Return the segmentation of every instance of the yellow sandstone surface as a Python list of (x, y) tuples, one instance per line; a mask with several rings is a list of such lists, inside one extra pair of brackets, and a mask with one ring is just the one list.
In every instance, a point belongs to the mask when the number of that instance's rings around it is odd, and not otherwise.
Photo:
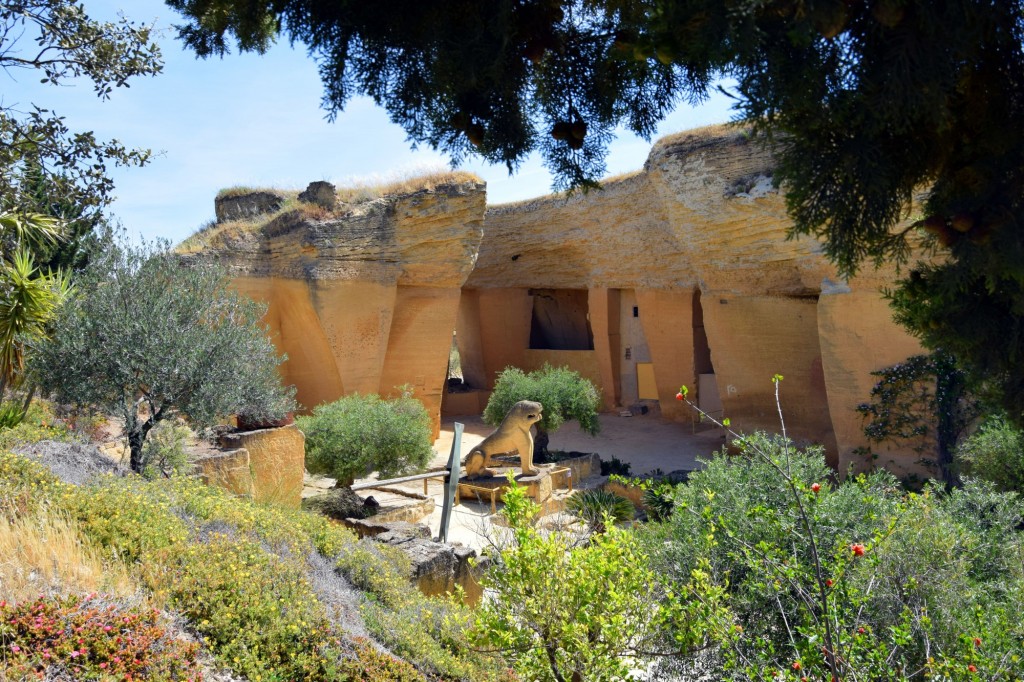
[[(693, 414), (673, 398), (681, 383), (691, 387), (702, 406), (723, 411), (739, 429), (778, 427), (771, 376), (783, 374), (783, 409), (791, 437), (825, 444), (831, 463), (841, 471), (864, 464), (854, 450), (865, 445), (856, 406), (868, 399), (875, 371), (921, 350), (893, 321), (879, 290), (896, 276), (892, 270), (870, 271), (852, 281), (842, 281), (812, 238), (785, 239), (789, 223), (779, 191), (772, 184), (772, 157), (737, 128), (718, 126), (677, 134), (656, 142), (642, 171), (606, 182), (603, 190), (486, 207), (484, 185), (470, 181), (348, 205), (319, 220), (286, 213), (256, 231), (226, 231), (206, 245), (200, 257), (214, 256), (231, 269), (238, 289), (271, 305), (267, 317), (276, 345), (289, 356), (283, 371), (306, 409), (353, 391), (392, 394), (396, 386), (410, 384), (438, 423), (440, 411), (480, 410), (498, 372), (510, 365), (533, 370), (546, 362), (568, 365), (597, 381), (608, 411), (646, 404), (672, 420), (690, 421)], [(456, 334), (465, 383), (477, 392), (445, 400), (446, 367), (453, 330)], [(914, 470), (915, 453), (883, 450), (881, 463), (901, 471)]]

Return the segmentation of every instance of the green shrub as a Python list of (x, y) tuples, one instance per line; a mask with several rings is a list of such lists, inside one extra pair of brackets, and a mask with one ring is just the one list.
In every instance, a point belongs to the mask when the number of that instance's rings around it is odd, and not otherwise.
[(1002, 417), (995, 417), (983, 424), (979, 430), (964, 441), (957, 450), (957, 456), (962, 467), (963, 473), (993, 482), (1003, 492), (1016, 492), (1024, 495), (1024, 431), (1015, 427)]
[(8, 450), (23, 444), (38, 442), (44, 440), (67, 441), (74, 439), (74, 435), (65, 423), (56, 416), (52, 406), (49, 402), (37, 399), (33, 401), (23, 419), (7, 428), (0, 428), (0, 450)]
[(606, 519), (615, 522), (623, 522), (634, 518), (634, 506), (628, 499), (602, 489), (588, 489), (578, 491), (569, 498), (566, 506), (568, 511), (585, 522), (591, 533), (604, 533), (606, 529)]
[(0, 429), (10, 429), (21, 423), (22, 419), (22, 411), (21, 406), (17, 401), (4, 401), (0, 402)]
[(8, 452), (0, 451), (0, 514), (12, 520), (18, 516), (29, 515), (42, 511), (61, 495), (65, 485), (41, 465), (28, 459)]
[(424, 676), (408, 663), (387, 654), (379, 651), (363, 638), (356, 638), (351, 657), (344, 657), (340, 664), (341, 678), (353, 682), (421, 682), (425, 680)]
[(192, 431), (181, 421), (162, 421), (157, 423), (149, 434), (143, 446), (143, 475), (148, 478), (167, 477), (178, 474), (188, 473), (191, 465), (186, 448)]
[(479, 647), (503, 652), (522, 679), (549, 682), (556, 680), (636, 680), (634, 670), (643, 667), (650, 657), (686, 654), (705, 646), (729, 624), (729, 615), (722, 602), (723, 592), (706, 581), (707, 572), (696, 571), (682, 587), (670, 588), (652, 565), (633, 532), (610, 526), (606, 533), (595, 535), (585, 547), (574, 547), (574, 538), (563, 534), (540, 532), (534, 521), (540, 509), (510, 477), (511, 486), (506, 493), (504, 511), (510, 531), (496, 542), (499, 550), (483, 584), (494, 593), (477, 610), (472, 639)]
[(609, 462), (602, 458), (600, 464), (602, 476), (610, 476), (629, 477), (631, 472), (631, 464), (618, 459), (614, 455)]
[(601, 402), (600, 393), (593, 383), (566, 367), (553, 367), (546, 364), (542, 369), (528, 373), (513, 367), (507, 367), (499, 376), (484, 412), (483, 419), (489, 425), (498, 426), (518, 401), (527, 400), (541, 403), (543, 407), (542, 419), (536, 423), (537, 435), (535, 439), (535, 461), (543, 462), (547, 452), (548, 434), (555, 431), (566, 421), (576, 420), (583, 431), (594, 436), (600, 431), (598, 412)]
[(968, 664), (990, 678), (1001, 669), (1019, 669), (1024, 631), (1017, 615), (1024, 604), (1024, 567), (1019, 563), (1024, 541), (1017, 528), (1022, 514), (1019, 501), (976, 483), (948, 494), (930, 487), (921, 494), (906, 493), (892, 476), (883, 472), (856, 477), (834, 486), (820, 447), (799, 450), (783, 439), (759, 434), (744, 438), (745, 457), (716, 456), (675, 491), (675, 509), (670, 521), (644, 529), (655, 567), (682, 585), (705, 562), (715, 583), (728, 586), (730, 604), (736, 615), (738, 637), (720, 650), (727, 669), (717, 674), (743, 677), (806, 676), (811, 679), (871, 678), (884, 669), (888, 679), (913, 679), (937, 675), (966, 680)]
[(422, 470), (432, 456), (430, 419), (423, 405), (408, 393), (397, 399), (383, 399), (379, 396), (353, 394), (315, 408), (311, 416), (297, 417), (297, 424), (306, 435), (306, 467), (312, 473), (331, 476), (344, 485), (349, 485), (355, 479), (376, 470), (384, 478)]
[(33, 679), (166, 680), (201, 679), (197, 658), (198, 646), (182, 639), (162, 624), (157, 612), (68, 596), (52, 598), (43, 597), (17, 605), (0, 603), (0, 678), (14, 680)]
[(674, 506), (675, 485), (667, 482), (657, 482), (644, 487), (642, 499), (649, 518), (655, 521), (664, 521), (671, 517)]

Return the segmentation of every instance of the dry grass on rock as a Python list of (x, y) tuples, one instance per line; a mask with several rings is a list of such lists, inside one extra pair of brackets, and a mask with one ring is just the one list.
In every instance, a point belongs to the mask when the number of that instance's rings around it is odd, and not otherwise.
[(84, 539), (77, 525), (64, 516), (42, 511), (11, 519), (0, 516), (0, 600), (19, 602), (30, 600), (41, 594), (81, 594), (99, 592), (120, 597), (127, 597), (139, 593), (139, 588), (122, 563), (115, 559), (104, 560), (99, 549)]
[(319, 221), (332, 219), (344, 213), (347, 205), (358, 204), (386, 197), (408, 195), (423, 191), (434, 191), (443, 186), (467, 183), (483, 183), (482, 179), (473, 173), (456, 170), (442, 170), (429, 173), (395, 177), (378, 182), (355, 183), (351, 186), (338, 188), (336, 192), (339, 207), (333, 212), (319, 205), (300, 201), (296, 190), (281, 190), (240, 186), (223, 189), (218, 193), (217, 198), (237, 197), (258, 192), (268, 192), (284, 196), (285, 200), (279, 210), (247, 219), (234, 220), (221, 223), (211, 221), (184, 240), (176, 249), (181, 254), (191, 254), (199, 252), (215, 244), (227, 244), (255, 233), (277, 220), (296, 220)]

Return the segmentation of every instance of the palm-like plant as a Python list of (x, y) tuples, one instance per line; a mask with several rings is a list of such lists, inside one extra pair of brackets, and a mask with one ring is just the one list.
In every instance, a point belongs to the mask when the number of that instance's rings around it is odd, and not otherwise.
[(631, 502), (623, 497), (602, 489), (587, 489), (578, 491), (569, 498), (567, 504), (567, 510), (582, 520), (587, 526), (589, 531), (594, 534), (601, 534), (606, 532), (608, 522), (617, 523), (624, 522), (633, 518), (635, 510)]
[[(44, 337), (47, 325), (70, 290), (69, 280), (63, 272), (41, 272), (35, 265), (31, 252), (32, 247), (55, 244), (61, 237), (61, 224), (51, 217), (32, 214), (2, 213), (0, 217), (0, 325), (0, 398), (7, 387), (16, 388), (23, 382), (25, 350), (34, 342)], [(22, 415), (31, 401), (34, 391), (30, 391), (22, 409)]]

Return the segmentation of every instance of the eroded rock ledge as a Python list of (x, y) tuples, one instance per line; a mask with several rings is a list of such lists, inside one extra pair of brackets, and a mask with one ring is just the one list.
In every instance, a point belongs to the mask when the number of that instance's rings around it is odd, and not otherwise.
[[(446, 395), (445, 370), (455, 328), (465, 382), (475, 390), (448, 401), (448, 413), (479, 413), (497, 374), (508, 365), (533, 370), (546, 362), (573, 367), (601, 386), (605, 410), (641, 405), (659, 408), (663, 417), (689, 423), (694, 415), (674, 398), (680, 384), (687, 384), (704, 409), (729, 416), (737, 429), (778, 428), (771, 376), (785, 375), (783, 405), (790, 434), (826, 445), (832, 464), (842, 471), (863, 464), (856, 449), (865, 444), (855, 406), (869, 397), (873, 371), (920, 351), (917, 343), (894, 324), (878, 288), (895, 280), (892, 269), (870, 271), (850, 282), (840, 279), (813, 239), (785, 239), (790, 224), (779, 192), (772, 182), (772, 155), (736, 127), (716, 126), (670, 136), (655, 143), (643, 170), (605, 182), (603, 190), (485, 208), (485, 187), (470, 179), (353, 203), (339, 195), (332, 211), (323, 186), (306, 192), (317, 204), (285, 204), (256, 229), (246, 222), (216, 226), (205, 235), (198, 256), (226, 263), (238, 289), (271, 305), (267, 318), (278, 347), (290, 357), (283, 370), (307, 408), (355, 391), (394, 394), (396, 386), (411, 385), (437, 421)], [(912, 451), (882, 451), (879, 463), (902, 472), (916, 468)]]

